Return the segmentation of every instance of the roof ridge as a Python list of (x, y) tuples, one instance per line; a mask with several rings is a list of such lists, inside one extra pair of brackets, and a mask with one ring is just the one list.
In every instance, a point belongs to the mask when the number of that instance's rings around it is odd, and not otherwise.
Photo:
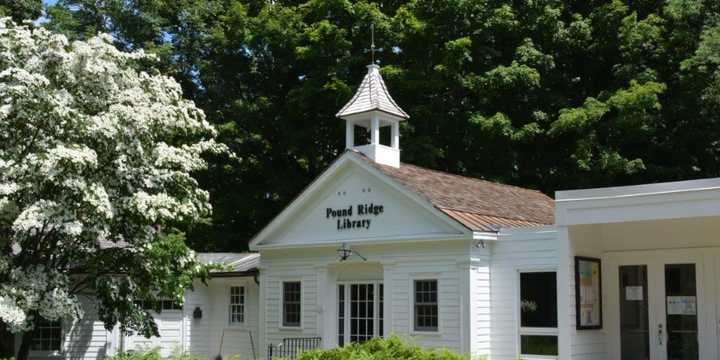
[(509, 187), (518, 189), (524, 191), (537, 193), (545, 196), (550, 197), (548, 195), (539, 190), (535, 189), (527, 188), (516, 185), (493, 181), (472, 176), (458, 174), (450, 172), (434, 169), (413, 164), (405, 163), (401, 163), (400, 167), (401, 166), (409, 166), (445, 175), (449, 176), (454, 177), (487, 183), (503, 187)]

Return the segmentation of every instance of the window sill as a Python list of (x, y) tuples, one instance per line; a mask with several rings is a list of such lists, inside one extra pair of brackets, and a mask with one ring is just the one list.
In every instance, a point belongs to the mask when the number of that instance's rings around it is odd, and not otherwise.
[(443, 334), (438, 330), (432, 331), (415, 330), (412, 330), (410, 333), (411, 335), (424, 336), (438, 336)]
[(280, 331), (281, 330), (294, 331), (298, 331), (303, 330), (303, 327), (301, 326), (279, 326)]
[(555, 355), (520, 355), (517, 357), (521, 360), (557, 360), (559, 356)]

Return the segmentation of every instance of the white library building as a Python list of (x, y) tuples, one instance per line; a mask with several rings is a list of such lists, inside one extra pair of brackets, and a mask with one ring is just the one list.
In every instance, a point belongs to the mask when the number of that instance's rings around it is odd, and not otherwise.
[[(554, 199), (536, 191), (422, 168), (401, 162), (400, 123), (410, 118), (390, 96), (377, 66), (371, 64), (354, 97), (336, 115), (346, 123), (346, 151), (250, 242), (251, 254), (201, 254), (203, 260), (228, 264), (228, 270), (214, 273), (207, 285), (198, 284), (180, 307), (170, 303), (156, 318), (162, 336), (149, 339), (107, 330), (93, 316), (91, 297), (84, 318), (71, 324), (58, 323), (33, 345), (32, 359), (55, 357), (91, 359), (129, 350), (159, 346), (164, 355), (179, 350), (207, 358), (271, 359), (275, 357), (293, 358), (299, 352), (314, 348), (330, 348), (396, 333), (421, 346), (448, 348), (473, 359), (696, 360), (720, 358), (720, 195), (720, 179), (702, 180), (556, 192)], [(370, 133), (368, 144), (355, 143), (357, 129)]]

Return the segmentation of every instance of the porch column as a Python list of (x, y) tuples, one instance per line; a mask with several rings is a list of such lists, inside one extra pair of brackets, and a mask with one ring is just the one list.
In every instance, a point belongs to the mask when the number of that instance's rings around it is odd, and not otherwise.
[(570, 308), (571, 304), (570, 299), (572, 292), (570, 291), (571, 261), (570, 240), (567, 226), (557, 226), (557, 237), (559, 261), (559, 266), (557, 274), (558, 310), (558, 351), (559, 353), (558, 360), (570, 360), (571, 356), (571, 336), (573, 329), (571, 329), (571, 315)]
[(384, 314), (383, 323), (383, 333), (385, 337), (392, 333), (393, 326), (394, 322), (392, 309), (393, 303), (393, 290), (394, 286), (393, 281), (393, 274), (395, 267), (396, 269), (397, 262), (393, 260), (381, 261), (383, 272), (383, 279), (382, 279), (384, 286), (383, 303), (384, 307), (383, 316)]
[(328, 269), (327, 265), (319, 265), (315, 267), (317, 279), (317, 312), (318, 336), (322, 338), (321, 347), (326, 349), (337, 346), (336, 332), (337, 321), (336, 317), (337, 313), (336, 282), (335, 276)]

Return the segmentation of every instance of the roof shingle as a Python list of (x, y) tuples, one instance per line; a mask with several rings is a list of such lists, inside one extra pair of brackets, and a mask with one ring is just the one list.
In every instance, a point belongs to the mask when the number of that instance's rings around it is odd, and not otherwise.
[(403, 119), (409, 118), (408, 114), (400, 108), (390, 95), (386, 86), (379, 72), (379, 66), (375, 65), (368, 65), (368, 72), (361, 83), (355, 94), (347, 104), (335, 115), (341, 118), (355, 114), (376, 110), (382, 111), (393, 115)]
[(378, 164), (358, 152), (354, 153), (400, 184), (424, 198), (435, 207), (471, 230), (494, 232), (503, 227), (522, 227), (549, 225), (554, 223), (554, 202), (552, 198), (538, 191), (469, 177), (461, 176), (402, 163), (399, 168)]

